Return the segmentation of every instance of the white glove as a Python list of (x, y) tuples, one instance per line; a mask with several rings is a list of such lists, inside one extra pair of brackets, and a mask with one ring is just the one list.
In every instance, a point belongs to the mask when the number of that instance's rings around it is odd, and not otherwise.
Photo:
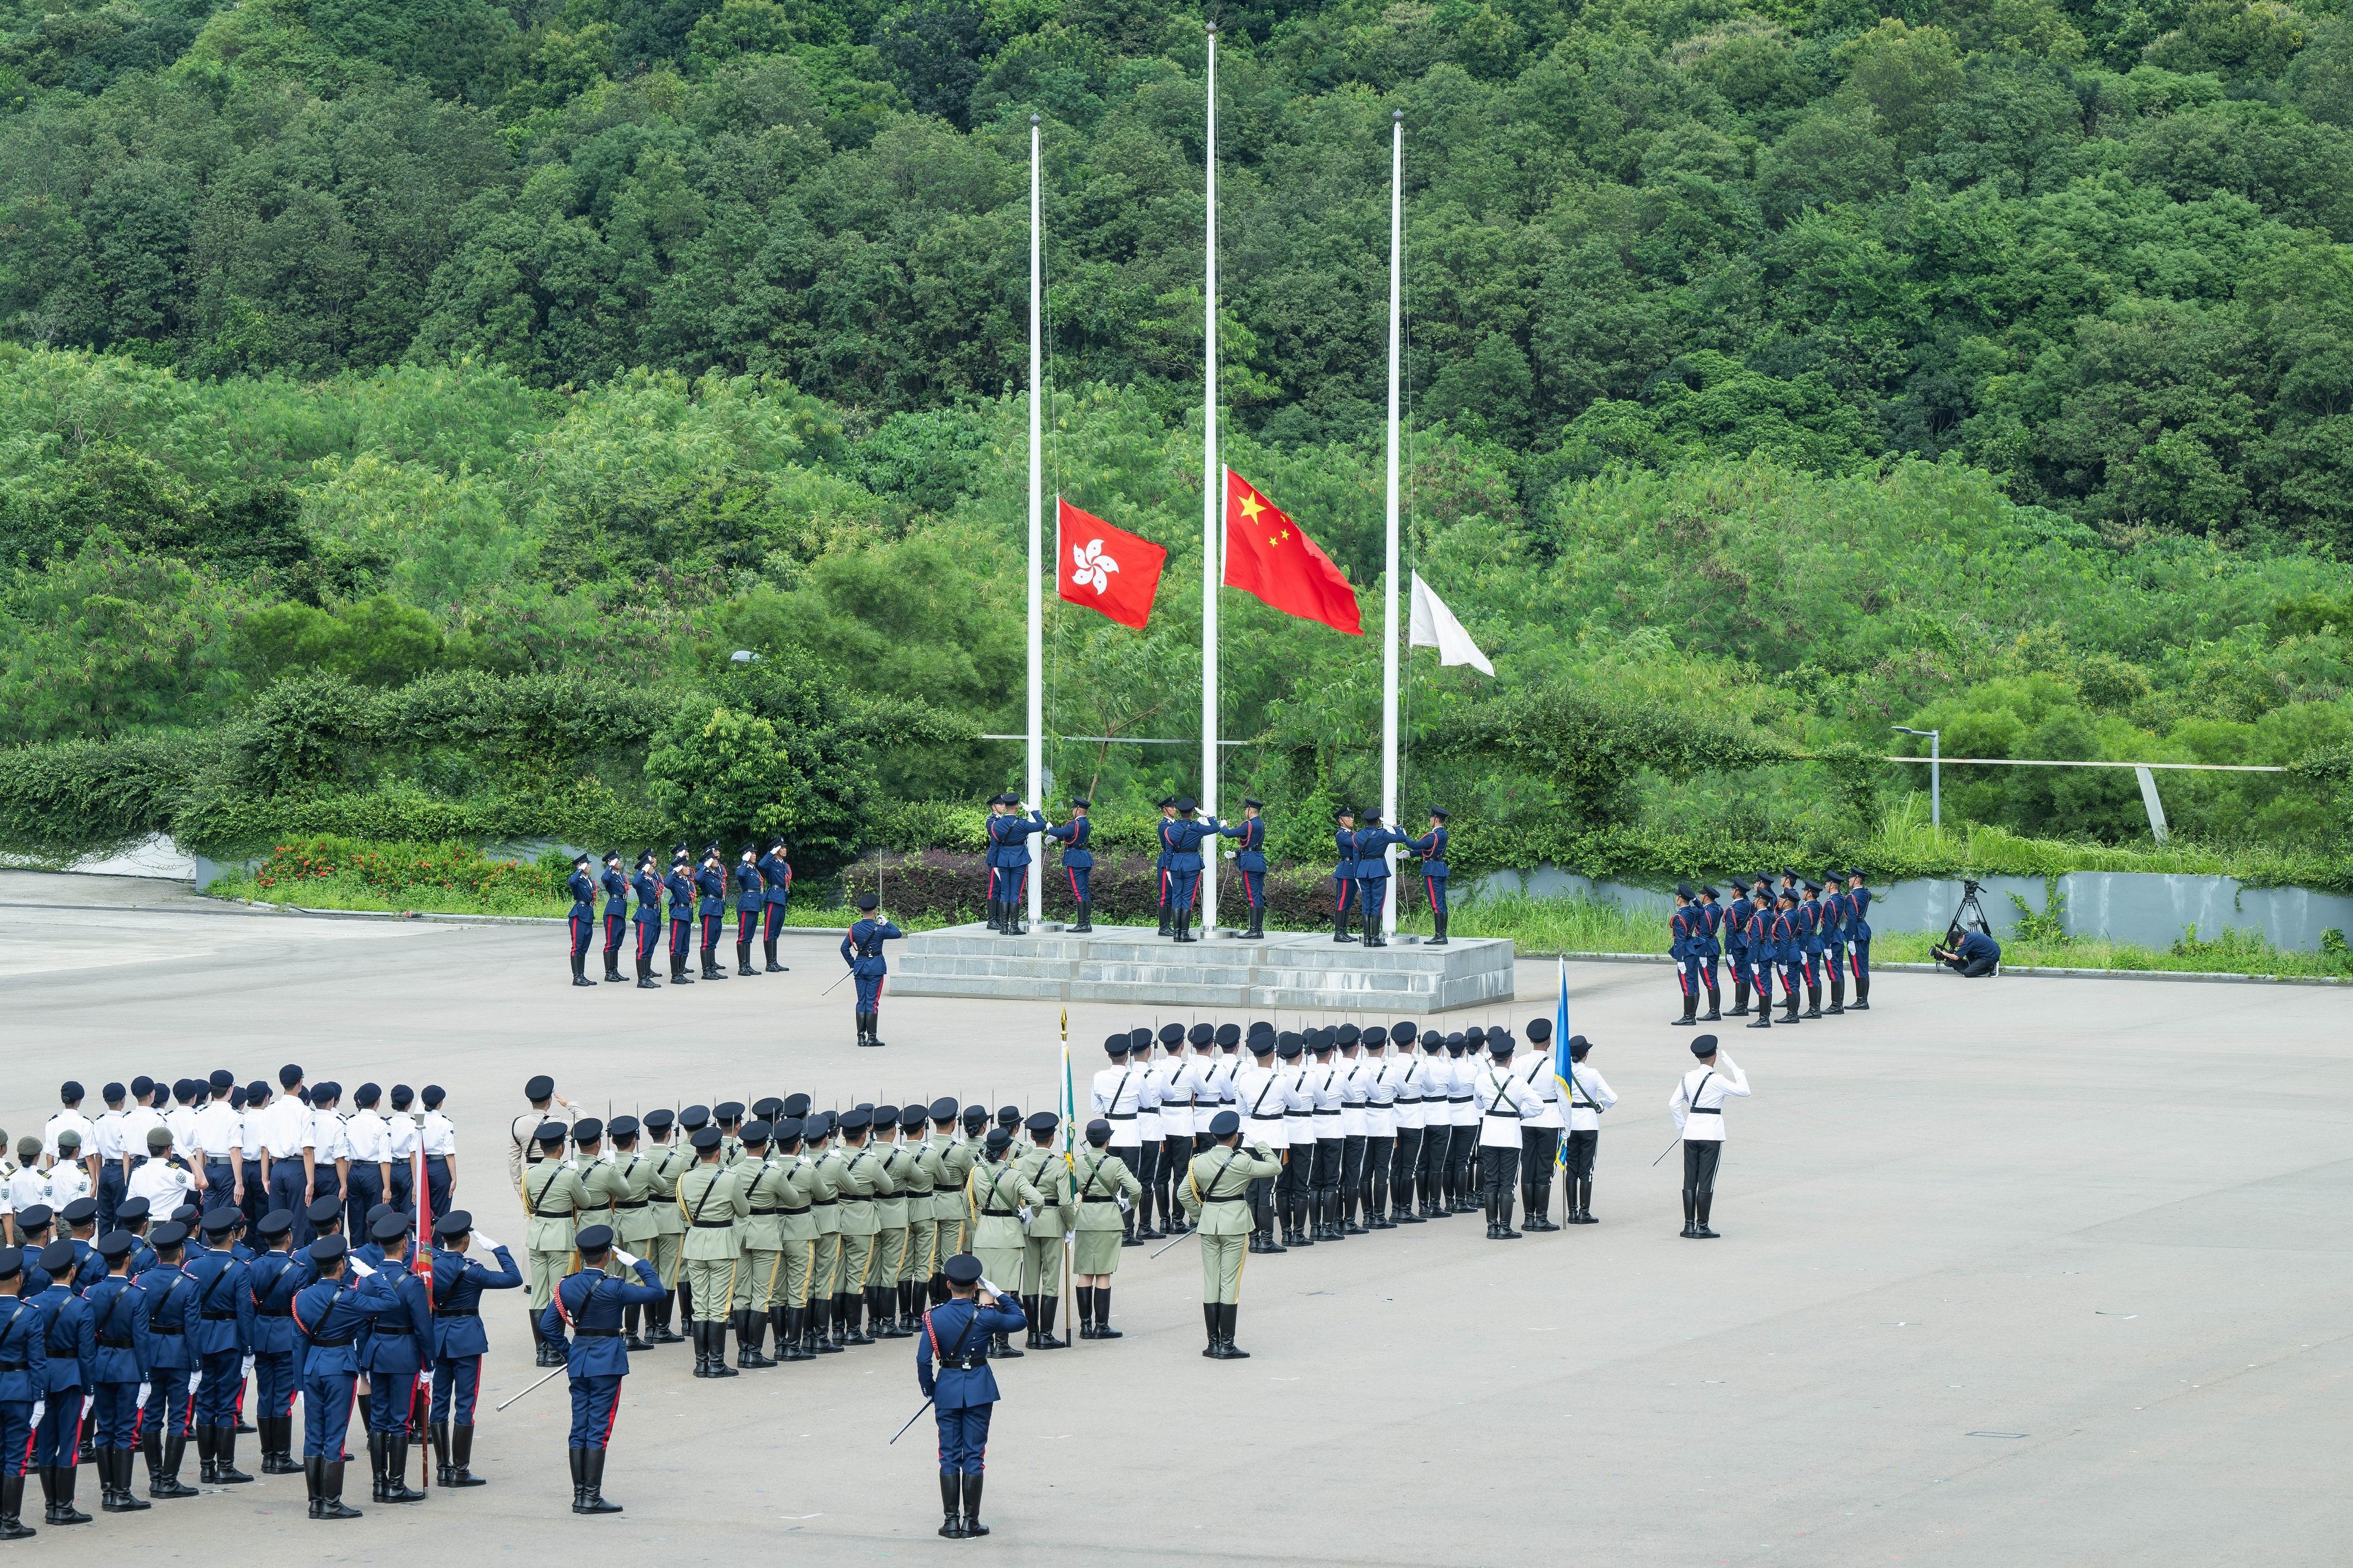
[(372, 1278), (377, 1271), (364, 1261), (354, 1258), (350, 1259), (350, 1266), (353, 1273), (362, 1279)]
[(1124, 1194), (1119, 1194), (1116, 1199), (1119, 1212), (1124, 1215), (1133, 1212), (1133, 1205), (1129, 1198)]
[(1034, 1217), (1034, 1212), (1031, 1206), (1024, 1204), (1018, 1211), (1019, 1217), (1025, 1226), (1032, 1221)]
[(256, 1357), (248, 1354), (243, 1360), (242, 1376), (248, 1377), (252, 1375), (256, 1363)]
[(502, 1250), (501, 1245), (480, 1231), (475, 1231), (473, 1235), (474, 1240), (480, 1247), (493, 1252)]
[(1004, 1293), (990, 1280), (984, 1275), (978, 1282), (979, 1289), (993, 1296), (1000, 1296)]
[(617, 1246), (613, 1249), (612, 1256), (625, 1268), (635, 1268), (639, 1260), (631, 1254)]
[(46, 1411), (46, 1398), (37, 1398), (32, 1406), (29, 1420), (29, 1426), (36, 1429), (44, 1418)]
[(136, 1404), (142, 1409), (150, 1396), (152, 1385), (148, 1383), (143, 1382), (139, 1384), (136, 1398)]

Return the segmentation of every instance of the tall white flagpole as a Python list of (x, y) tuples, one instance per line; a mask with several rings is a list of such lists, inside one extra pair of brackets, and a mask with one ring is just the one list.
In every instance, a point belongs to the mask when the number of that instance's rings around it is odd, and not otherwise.
[[(1040, 119), (1030, 116), (1031, 145), (1029, 412), (1028, 583), (1028, 696), (1027, 797), (1034, 809), (1044, 809), (1042, 696), (1043, 692), (1041, 552), (1043, 486), (1042, 437), (1042, 281), (1040, 188)], [(1027, 918), (1032, 929), (1040, 921), (1042, 907), (1042, 874), (1028, 877)]]
[[(1388, 404), (1387, 434), (1385, 593), (1384, 603), (1382, 786), (1384, 820), (1392, 830), (1401, 831), (1398, 794), (1400, 676), (1398, 637), (1400, 490), (1399, 466), (1401, 394), (1402, 162), (1402, 110), (1393, 111), (1391, 237), (1388, 329)], [(1395, 874), (1398, 845), (1384, 847), (1390, 869), (1383, 916), (1383, 935), (1394, 935), (1398, 897)]]
[[(1204, 555), (1202, 569), (1202, 714), (1201, 812), (1206, 818), (1217, 815), (1219, 773), (1218, 592), (1220, 574), (1221, 531), (1225, 482), (1218, 449), (1216, 110), (1215, 62), (1218, 28), (1213, 22), (1207, 26), (1205, 348)], [(1216, 858), (1213, 844), (1206, 860), (1201, 892), (1202, 931), (1205, 937), (1215, 931), (1217, 902)]]

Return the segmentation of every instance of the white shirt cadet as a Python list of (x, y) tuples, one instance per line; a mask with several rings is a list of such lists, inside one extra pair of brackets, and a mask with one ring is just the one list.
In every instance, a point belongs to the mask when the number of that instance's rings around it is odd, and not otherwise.
[(427, 1156), (449, 1156), (456, 1153), (454, 1123), (439, 1110), (426, 1111), (419, 1130), (421, 1152)]
[(66, 1205), (90, 1194), (92, 1188), (85, 1167), (78, 1161), (61, 1161), (48, 1170), (45, 1201), (55, 1210), (62, 1211)]
[(304, 1147), (312, 1142), (311, 1110), (290, 1091), (276, 1097), (264, 1110), (257, 1132), (263, 1148), (272, 1160), (299, 1160)]
[(1159, 1065), (1149, 1047), (1133, 1058), (1137, 1069), (1136, 1129), (1139, 1139), (1145, 1144), (1156, 1142), (1162, 1136), (1159, 1110), (1163, 1093), (1163, 1079)]
[(1090, 1100), (1093, 1116), (1108, 1120), (1112, 1125), (1111, 1145), (1134, 1148), (1139, 1141), (1135, 1125), (1137, 1100), (1141, 1090), (1141, 1074), (1130, 1060), (1101, 1070), (1095, 1074)]
[(1533, 1114), (1524, 1117), (1523, 1127), (1539, 1130), (1562, 1128), (1565, 1122), (1555, 1058), (1548, 1048), (1537, 1047), (1525, 1051), (1526, 1061), (1514, 1061), (1514, 1072), (1539, 1098), (1539, 1103)]
[(338, 1160), (349, 1160), (352, 1156), (351, 1146), (343, 1120), (338, 1112), (331, 1109), (313, 1108), (310, 1112), (311, 1128), (308, 1140), (313, 1150), (314, 1168), (331, 1166)]
[(1287, 1147), (1290, 1141), (1284, 1120), (1287, 1100), (1282, 1085), (1282, 1077), (1269, 1059), (1263, 1061), (1254, 1056), (1237, 1069), (1234, 1079), (1238, 1109), (1245, 1122), (1245, 1142), (1263, 1142), (1271, 1147)]
[(237, 1147), (242, 1118), (226, 1098), (207, 1100), (190, 1120), (188, 1149), (193, 1156), (198, 1152), (207, 1163), (227, 1163), (232, 1148)]
[(1480, 1117), (1480, 1146), (1519, 1149), (1523, 1123), (1540, 1103), (1540, 1099), (1509, 1065), (1490, 1059), (1478, 1072), (1472, 1083), (1474, 1108)]
[(69, 1130), (79, 1134), (83, 1153), (90, 1153), (91, 1146), (91, 1122), (78, 1110), (68, 1108), (60, 1110), (50, 1116), (45, 1125), (42, 1135), (43, 1155), (53, 1160), (58, 1155), (58, 1137), (60, 1132)]
[(149, 1131), (164, 1124), (161, 1114), (149, 1105), (134, 1105), (124, 1112), (120, 1131), (121, 1152), (132, 1158), (144, 1158), (147, 1152), (146, 1135)]
[(1728, 1096), (1748, 1097), (1751, 1091), (1743, 1073), (1727, 1056), (1720, 1053), (1713, 1065), (1699, 1066), (1683, 1074), (1669, 1100), (1675, 1123), (1685, 1141), (1722, 1141), (1725, 1136), (1723, 1105)]
[(94, 1120), (90, 1140), (84, 1152), (98, 1154), (104, 1165), (117, 1165), (126, 1151), (125, 1131), (127, 1112), (110, 1110)]
[(1572, 1068), (1574, 1097), (1568, 1110), (1570, 1131), (1599, 1131), (1599, 1113), (1617, 1104), (1618, 1098), (1597, 1068), (1586, 1063), (1573, 1063)]
[(1340, 1090), (1341, 1101), (1342, 1134), (1345, 1138), (1368, 1136), (1368, 1100), (1370, 1086), (1376, 1068), (1375, 1064), (1363, 1055), (1360, 1047), (1345, 1047), (1343, 1054)]
[(48, 1203), (48, 1186), (47, 1174), (34, 1168), (17, 1167), (7, 1178), (5, 1188), (6, 1207), (13, 1213)]
[(185, 1199), (182, 1196), (192, 1187), (193, 1178), (188, 1171), (164, 1159), (149, 1158), (132, 1171), (126, 1184), (126, 1198), (144, 1198), (148, 1200), (152, 1215), (159, 1221), (164, 1218)]
[(1480, 1072), (1482, 1059), (1468, 1056), (1455, 1057), (1450, 1054), (1440, 1064), (1449, 1074), (1448, 1103), (1450, 1111), (1449, 1121), (1455, 1126), (1467, 1127), (1478, 1125), (1480, 1116), (1473, 1091), (1473, 1085)]
[(396, 1111), (386, 1118), (389, 1133), (388, 1155), (390, 1163), (398, 1167), (412, 1166), (420, 1149), (422, 1133), (418, 1118), (409, 1112)]
[(1155, 1077), (1160, 1089), (1159, 1114), (1162, 1138), (1190, 1138), (1194, 1131), (1192, 1100), (1194, 1058), (1177, 1054), (1160, 1062)]
[(385, 1118), (375, 1110), (364, 1108), (353, 1112), (343, 1122), (343, 1133), (353, 1162), (360, 1163), (381, 1164), (389, 1163), (391, 1149), (391, 1129)]
[(1320, 1141), (1339, 1139), (1345, 1135), (1341, 1081), (1346, 1065), (1335, 1058), (1315, 1061), (1308, 1066), (1303, 1076), (1312, 1098), (1314, 1119), (1314, 1135)]

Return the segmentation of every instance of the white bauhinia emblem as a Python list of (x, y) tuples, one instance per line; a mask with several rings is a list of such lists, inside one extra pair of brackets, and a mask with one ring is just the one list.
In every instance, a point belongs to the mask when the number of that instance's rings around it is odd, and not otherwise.
[(1107, 590), (1109, 574), (1120, 571), (1117, 561), (1103, 552), (1103, 540), (1097, 539), (1073, 548), (1073, 584), (1090, 587), (1099, 594)]

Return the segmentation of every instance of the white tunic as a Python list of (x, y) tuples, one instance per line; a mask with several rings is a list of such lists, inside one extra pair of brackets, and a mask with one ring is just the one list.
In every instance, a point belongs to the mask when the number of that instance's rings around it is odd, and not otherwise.
[(1309, 1079), (1309, 1065), (1295, 1061), (1278, 1071), (1282, 1081), (1280, 1091), (1285, 1100), (1285, 1125), (1288, 1140), (1293, 1146), (1312, 1145), (1316, 1136), (1314, 1093)]
[(1111, 1146), (1134, 1149), (1140, 1142), (1136, 1129), (1137, 1100), (1141, 1089), (1141, 1072), (1131, 1064), (1099, 1070), (1093, 1077), (1091, 1097), (1092, 1116), (1107, 1120), (1112, 1125)]
[(1238, 1110), (1244, 1121), (1244, 1135), (1252, 1142), (1263, 1142), (1271, 1147), (1287, 1147), (1290, 1140), (1284, 1119), (1288, 1102), (1282, 1084), (1282, 1075), (1273, 1067), (1254, 1061), (1239, 1067), (1234, 1077)]
[(389, 1125), (382, 1115), (373, 1110), (360, 1110), (344, 1121), (343, 1130), (349, 1149), (349, 1156), (354, 1163), (375, 1164), (389, 1163), (391, 1133)]
[(428, 1156), (448, 1156), (456, 1153), (454, 1126), (449, 1118), (438, 1110), (426, 1112), (420, 1130), (422, 1152)]
[(1181, 1138), (1189, 1140), (1195, 1131), (1193, 1102), (1196, 1058), (1173, 1057), (1161, 1063), (1158, 1077), (1162, 1091), (1159, 1111), (1163, 1139)]
[(1540, 1099), (1540, 1103), (1534, 1114), (1523, 1118), (1523, 1127), (1537, 1130), (1558, 1129), (1565, 1125), (1556, 1059), (1546, 1050), (1530, 1051), (1528, 1062), (1514, 1069), (1521, 1079)]
[(1600, 1113), (1615, 1104), (1618, 1098), (1598, 1069), (1587, 1064), (1573, 1064), (1572, 1072), (1575, 1099), (1568, 1109), (1570, 1131), (1598, 1131)]
[(1364, 1112), (1366, 1137), (1374, 1139), (1393, 1139), (1397, 1123), (1396, 1102), (1398, 1089), (1393, 1074), (1394, 1063), (1385, 1055), (1377, 1052), (1365, 1060), (1366, 1096)]
[[(1389, 1098), (1392, 1135), (1409, 1130), (1419, 1131), (1424, 1123), (1421, 1090), (1418, 1079), (1417, 1063), (1408, 1047), (1401, 1055), (1392, 1057), (1383, 1062), (1379, 1082), (1386, 1088)], [(1377, 1090), (1374, 1101), (1378, 1102), (1380, 1096)]]
[(1683, 1074), (1669, 1100), (1675, 1123), (1685, 1141), (1722, 1141), (1725, 1135), (1722, 1107), (1727, 1096), (1748, 1097), (1751, 1092), (1744, 1075), (1727, 1056), (1720, 1053), (1714, 1067), (1697, 1067)]
[(1159, 1110), (1163, 1090), (1163, 1080), (1159, 1064), (1150, 1059), (1146, 1052), (1146, 1060), (1137, 1067), (1138, 1087), (1135, 1103), (1136, 1112), (1135, 1127), (1140, 1141), (1146, 1144), (1157, 1142), (1161, 1136)]
[(69, 1130), (78, 1134), (83, 1154), (90, 1153), (91, 1147), (91, 1122), (79, 1111), (69, 1109), (62, 1109), (50, 1116), (44, 1128), (42, 1138), (44, 1156), (55, 1159), (58, 1152), (58, 1139), (59, 1133)]
[(1472, 1084), (1475, 1109), (1479, 1115), (1480, 1146), (1519, 1149), (1523, 1124), (1541, 1102), (1539, 1097), (1509, 1067), (1490, 1062), (1477, 1073)]
[(1314, 1113), (1314, 1136), (1319, 1141), (1338, 1140), (1345, 1135), (1345, 1120), (1343, 1106), (1342, 1079), (1346, 1065), (1336, 1059), (1317, 1062), (1308, 1068), (1303, 1076), (1311, 1096)]
[(1472, 1090), (1473, 1079), (1477, 1071), (1476, 1064), (1466, 1058), (1451, 1056), (1438, 1060), (1439, 1070), (1446, 1075), (1449, 1114), (1447, 1119), (1451, 1126), (1474, 1127), (1480, 1119)]
[(1369, 1135), (1368, 1106), (1370, 1087), (1377, 1065), (1357, 1053), (1344, 1058), (1340, 1084), (1342, 1132), (1344, 1137), (1365, 1137)]
[(420, 1145), (421, 1134), (418, 1120), (408, 1112), (396, 1112), (388, 1118), (390, 1163), (396, 1166), (412, 1166)]

